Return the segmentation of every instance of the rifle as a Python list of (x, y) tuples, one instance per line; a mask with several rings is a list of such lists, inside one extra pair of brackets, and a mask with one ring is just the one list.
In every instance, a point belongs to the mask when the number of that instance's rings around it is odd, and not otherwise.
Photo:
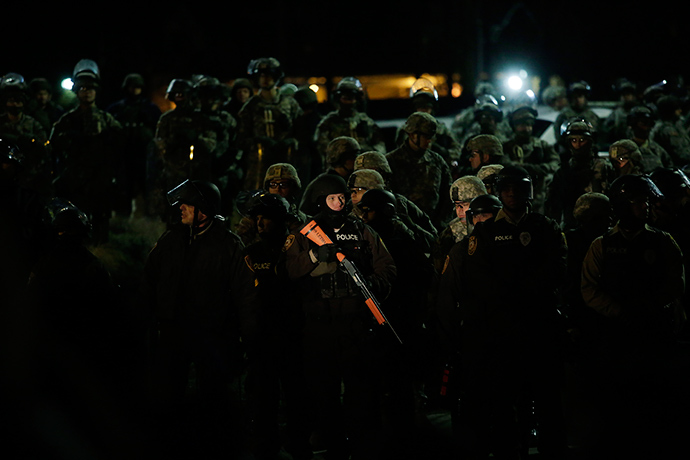
[[(340, 263), (352, 278), (362, 293), (365, 299), (365, 303), (368, 307), (379, 325), (387, 325), (401, 345), (402, 341), (382, 311), (379, 303), (367, 285), (361, 273), (353, 263), (345, 257), (344, 253), (338, 252), (336, 256)], [(303, 235), (319, 246), (326, 244), (333, 244), (331, 240), (321, 228), (312, 220), (300, 230)]]

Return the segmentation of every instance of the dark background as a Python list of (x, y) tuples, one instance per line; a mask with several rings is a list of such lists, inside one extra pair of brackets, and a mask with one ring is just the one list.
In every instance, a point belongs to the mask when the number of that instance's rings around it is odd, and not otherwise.
[(462, 84), (471, 89), (481, 71), (492, 73), (511, 66), (522, 67), (546, 81), (550, 75), (558, 74), (567, 82), (584, 79), (591, 83), (594, 99), (611, 99), (611, 84), (621, 76), (635, 81), (644, 87), (665, 79), (675, 79), (686, 74), (690, 41), (685, 26), (689, 18), (678, 3), (658, 2), (634, 6), (633, 2), (492, 2), (452, 1), (394, 2), (318, 2), (294, 1), (277, 4), (268, 2), (189, 2), (184, 4), (132, 3), (54, 4), (40, 7), (24, 4), (4, 7), (1, 73), (18, 72), (28, 80), (41, 75), (56, 82), (70, 74), (75, 64), (84, 57), (99, 63), (106, 92), (104, 99), (114, 99), (124, 76), (132, 71), (143, 74), (152, 87), (166, 85), (173, 78), (187, 78), (194, 74), (210, 74), (227, 82), (245, 74), (249, 60), (270, 55), (280, 60), (288, 76), (333, 76), (399, 73), (460, 73)]

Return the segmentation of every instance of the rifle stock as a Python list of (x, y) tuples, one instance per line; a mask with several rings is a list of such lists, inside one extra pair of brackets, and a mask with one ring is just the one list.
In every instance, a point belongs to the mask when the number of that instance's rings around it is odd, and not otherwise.
[[(342, 253), (338, 251), (337, 256), (339, 261), (360, 289), (365, 299), (365, 303), (370, 310), (379, 325), (387, 325), (401, 345), (402, 341), (382, 311), (379, 303), (367, 285), (363, 277), (355, 265)], [(312, 220), (300, 230), (303, 235), (319, 246), (326, 244), (332, 244), (331, 240), (319, 226)]]

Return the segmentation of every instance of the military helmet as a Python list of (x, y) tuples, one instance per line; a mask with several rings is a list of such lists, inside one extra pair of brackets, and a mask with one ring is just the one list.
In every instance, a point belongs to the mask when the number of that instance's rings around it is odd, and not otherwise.
[(372, 169), (377, 171), (383, 175), (388, 175), (393, 174), (385, 154), (378, 151), (368, 151), (363, 153), (362, 153), (356, 157), (354, 167), (355, 171), (361, 169)]
[(500, 164), (489, 164), (483, 166), (477, 171), (476, 176), (482, 180), (486, 187), (488, 192), (491, 193), (495, 193), (495, 180), (498, 174), (503, 168), (504, 166)]
[(349, 96), (355, 98), (362, 98), (364, 94), (363, 86), (360, 80), (355, 77), (345, 77), (339, 81), (334, 91), (334, 95), (338, 98), (342, 96)]
[(542, 95), (542, 99), (544, 103), (550, 106), (560, 99), (567, 97), (567, 90), (565, 87), (561, 86), (550, 85), (543, 91)]
[(503, 145), (499, 138), (493, 135), (487, 134), (481, 134), (475, 136), (468, 141), (466, 148), (469, 152), (476, 150), (483, 154), (487, 154), (493, 157), (498, 156), (503, 156)]
[(338, 166), (344, 164), (347, 159), (356, 157), (361, 151), (361, 147), (358, 141), (352, 137), (344, 136), (340, 136), (331, 140), (327, 146), (326, 151), (326, 161), (329, 166)]
[(284, 219), (289, 213), (290, 209), (290, 205), (286, 199), (281, 196), (263, 191), (251, 197), (248, 204), (247, 214), (252, 217), (262, 215), (277, 219)]
[(498, 197), (492, 194), (486, 193), (487, 194), (478, 195), (470, 201), (469, 207), (465, 213), (467, 222), (472, 223), (472, 217), (485, 213), (490, 213), (495, 216), (502, 207), (502, 204)]
[(497, 194), (500, 198), (500, 194), (506, 187), (511, 186), (517, 187), (517, 191), (524, 194), (527, 200), (533, 200), (533, 189), (531, 176), (529, 174), (524, 168), (516, 165), (507, 165), (496, 175), (495, 185)]
[(250, 61), (247, 72), (251, 77), (256, 79), (262, 74), (266, 74), (271, 76), (277, 85), (281, 81), (284, 76), (284, 72), (280, 63), (276, 58), (270, 57), (264, 57)]
[(311, 88), (307, 87), (302, 87), (295, 92), (293, 96), (303, 110), (304, 109), (314, 107), (318, 104), (318, 100), (317, 95)]
[(291, 180), (297, 189), (301, 189), (302, 185), (296, 169), (294, 166), (288, 163), (277, 163), (268, 167), (264, 179), (264, 186), (267, 190), (270, 182), (281, 180)]
[(487, 116), (493, 119), (498, 123), (503, 120), (503, 114), (502, 110), (498, 104), (493, 102), (482, 102), (475, 108), (474, 112), (474, 116), (475, 120), (480, 120), (483, 116)]
[(514, 109), (514, 110), (509, 113), (508, 119), (510, 126), (514, 128), (517, 124), (534, 124), (537, 118), (538, 114), (537, 110), (530, 106), (523, 105)]
[(357, 188), (361, 188), (369, 190), (372, 189), (383, 189), (385, 186), (385, 181), (379, 172), (372, 169), (360, 169), (353, 172), (348, 178), (347, 185), (349, 189)]
[(650, 107), (643, 105), (639, 105), (631, 108), (626, 118), (628, 126), (635, 126), (639, 121), (643, 121), (650, 125), (654, 124), (655, 116), (654, 112)]
[(207, 181), (197, 180), (191, 181), (187, 179), (179, 185), (167, 192), (167, 199), (170, 205), (174, 207), (183, 204), (193, 206), (209, 217), (217, 216), (221, 211), (221, 194), (217, 186), (211, 182)]
[(131, 73), (127, 75), (123, 78), (122, 88), (125, 89), (128, 87), (134, 87), (143, 88), (145, 87), (145, 83), (144, 79), (142, 75), (137, 73)]
[(25, 81), (23, 76), (17, 73), (8, 73), (0, 78), (0, 94), (3, 101), (7, 101), (10, 98), (20, 99), (24, 103), (28, 102), (28, 86)]
[(415, 112), (409, 115), (403, 126), (403, 129), (408, 135), (416, 133), (423, 134), (430, 137), (434, 136), (437, 132), (438, 124), (436, 118), (429, 114), (424, 112)]
[(101, 78), (100, 75), (100, 69), (95, 61), (88, 59), (81, 59), (75, 66), (73, 70), (72, 80), (74, 83), (73, 90), (77, 90), (84, 85), (99, 88)]
[(191, 92), (193, 88), (192, 84), (189, 80), (181, 79), (172, 79), (170, 82), (166, 91), (166, 99), (170, 100), (174, 100), (174, 95), (178, 94), (182, 94), (186, 96)]
[(563, 137), (574, 136), (583, 136), (593, 140), (594, 134), (594, 130), (593, 125), (584, 118), (579, 117), (575, 117), (563, 123), (561, 129), (561, 133)]
[(582, 81), (573, 82), (568, 88), (568, 93), (569, 97), (575, 97), (581, 95), (585, 95), (583, 96), (589, 97), (591, 92), (591, 87), (586, 81), (582, 80)]
[(476, 197), (487, 193), (487, 189), (481, 179), (473, 175), (465, 175), (455, 180), (450, 188), (450, 198), (451, 202), (469, 202)]
[(635, 142), (630, 139), (622, 139), (612, 143), (609, 147), (609, 155), (612, 161), (630, 160), (634, 165), (640, 165), (642, 160), (642, 156), (638, 146)]
[(393, 193), (387, 190), (381, 189), (370, 189), (365, 192), (357, 206), (362, 212), (366, 212), (372, 210), (382, 214), (384, 217), (389, 218), (394, 217), (396, 214), (397, 199)]
[(594, 221), (599, 217), (606, 217), (611, 215), (611, 206), (609, 198), (605, 194), (596, 192), (587, 192), (578, 197), (575, 203), (573, 211), (573, 216), (578, 222), (585, 223)]

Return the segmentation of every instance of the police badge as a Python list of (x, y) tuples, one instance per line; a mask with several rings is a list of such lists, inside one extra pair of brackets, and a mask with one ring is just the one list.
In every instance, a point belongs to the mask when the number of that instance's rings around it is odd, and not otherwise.
[(523, 246), (527, 246), (531, 241), (531, 235), (527, 232), (522, 232), (519, 236), (520, 241)]

